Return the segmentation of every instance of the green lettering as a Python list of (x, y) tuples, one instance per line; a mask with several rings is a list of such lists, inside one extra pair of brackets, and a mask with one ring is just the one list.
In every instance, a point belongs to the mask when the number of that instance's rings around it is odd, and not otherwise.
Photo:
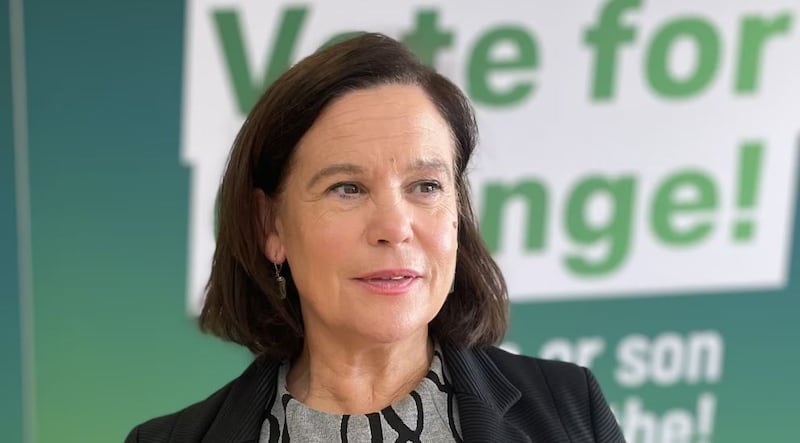
[[(503, 27), (493, 30), (480, 38), (473, 49), (468, 68), (468, 92), (473, 100), (490, 105), (506, 105), (516, 103), (522, 100), (532, 92), (534, 85), (529, 81), (519, 81), (508, 90), (504, 92), (493, 89), (490, 85), (489, 76), (502, 70), (507, 71), (526, 69), (533, 69), (538, 67), (538, 54), (536, 44), (531, 35), (524, 29), (516, 27)], [(500, 60), (493, 56), (493, 49), (504, 43), (514, 45), (516, 56), (510, 59)]]
[(510, 201), (520, 199), (526, 204), (527, 210), (525, 245), (527, 252), (544, 249), (545, 241), (547, 212), (547, 191), (541, 183), (527, 179), (514, 185), (491, 183), (485, 187), (484, 205), (480, 219), (480, 226), (482, 235), (490, 252), (495, 253), (500, 249), (502, 218), (505, 208)]
[(610, 99), (614, 93), (617, 52), (621, 43), (634, 41), (635, 31), (631, 26), (622, 26), (620, 20), (624, 12), (641, 6), (642, 0), (611, 0), (606, 3), (602, 10), (599, 23), (592, 28), (588, 28), (584, 35), (584, 43), (594, 47), (595, 57), (595, 62), (592, 86), (592, 97), (596, 100)]
[[(624, 177), (614, 180), (601, 177), (590, 177), (580, 182), (570, 193), (566, 210), (566, 229), (569, 237), (579, 245), (593, 245), (603, 241), (608, 242), (608, 251), (602, 260), (592, 260), (578, 253), (568, 255), (565, 261), (567, 268), (576, 274), (584, 276), (597, 276), (609, 273), (618, 268), (627, 255), (631, 236), (631, 222), (633, 211), (634, 177)], [(612, 202), (611, 214), (605, 223), (594, 225), (588, 221), (587, 209), (593, 198), (599, 195), (606, 195)]]
[(758, 80), (759, 69), (764, 45), (769, 38), (781, 34), (786, 34), (790, 29), (792, 18), (788, 13), (783, 13), (776, 18), (771, 20), (758, 17), (746, 17), (742, 22), (742, 28), (740, 44), (738, 67), (735, 90), (740, 93), (751, 92), (755, 91)]
[[(742, 144), (740, 148), (739, 171), (739, 189), (737, 201), (737, 206), (740, 210), (751, 211), (756, 207), (758, 196), (758, 191), (762, 164), (763, 146), (762, 142), (753, 141)], [(744, 219), (735, 222), (734, 227), (734, 240), (740, 243), (749, 240), (753, 237), (755, 229), (755, 224), (752, 220)]]
[(417, 12), (415, 26), (414, 30), (401, 38), (402, 42), (411, 49), (424, 64), (435, 69), (437, 52), (442, 48), (448, 48), (452, 46), (453, 42), (453, 33), (449, 31), (444, 31), (438, 28), (438, 11), (434, 10), (421, 10)]
[[(667, 97), (681, 98), (693, 95), (706, 87), (714, 77), (719, 61), (720, 43), (715, 29), (705, 20), (698, 18), (684, 18), (670, 22), (659, 30), (651, 43), (647, 56), (647, 79), (651, 88), (660, 95)], [(696, 61), (693, 71), (683, 79), (677, 79), (670, 71), (668, 64), (669, 54), (677, 38), (691, 38), (697, 47)]]
[[(717, 207), (717, 194), (713, 181), (701, 171), (685, 171), (670, 176), (658, 187), (653, 200), (651, 215), (651, 226), (656, 236), (663, 242), (677, 246), (685, 246), (697, 243), (706, 237), (712, 230), (713, 226), (710, 221), (697, 221), (689, 226), (678, 229), (674, 222), (676, 216), (707, 215)], [(689, 195), (683, 198), (678, 194), (682, 191)]]
[(284, 9), (279, 28), (275, 35), (275, 44), (262, 80), (254, 79), (245, 51), (238, 14), (235, 10), (216, 10), (213, 15), (227, 65), (239, 112), (244, 115), (248, 113), (264, 90), (282, 74), (290, 65), (290, 58), (307, 11), (305, 7)]

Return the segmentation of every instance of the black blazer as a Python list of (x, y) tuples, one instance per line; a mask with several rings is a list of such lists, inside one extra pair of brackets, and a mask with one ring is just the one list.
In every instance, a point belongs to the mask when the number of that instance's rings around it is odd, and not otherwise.
[[(624, 439), (595, 379), (587, 369), (571, 364), (514, 355), (493, 347), (481, 349), (459, 350), (442, 347), (444, 361), (455, 393), (462, 434), (465, 442), (495, 442), (580, 443), (585, 442), (624, 443)], [(274, 396), (279, 362), (260, 357), (245, 370), (243, 374), (206, 399), (173, 414), (153, 419), (134, 428), (126, 439), (126, 443), (139, 442), (258, 442), (261, 425), (266, 416), (266, 404)]]

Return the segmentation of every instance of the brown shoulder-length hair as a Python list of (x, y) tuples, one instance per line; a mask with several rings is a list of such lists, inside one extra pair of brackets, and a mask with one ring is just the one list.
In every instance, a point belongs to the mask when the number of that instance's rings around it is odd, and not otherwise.
[(458, 202), (458, 245), (454, 289), (429, 327), (431, 337), (440, 343), (461, 348), (488, 345), (498, 342), (505, 334), (508, 322), (508, 300), (505, 280), (481, 239), (473, 209), (465, 171), (477, 141), (477, 127), (471, 105), (459, 88), (432, 69), (424, 65), (402, 44), (382, 34), (366, 33), (321, 50), (299, 62), (280, 77), (265, 91), (247, 117), (234, 142), (218, 195), (216, 247), (204, 305), (199, 321), (202, 330), (247, 347), (251, 352), (279, 358), (291, 358), (298, 354), (303, 344), (303, 320), (300, 313), (298, 296), (288, 263), (281, 270), (287, 281), (287, 299), (280, 298), (273, 265), (265, 256), (262, 249), (265, 227), (254, 196), (259, 188), (265, 194), (268, 206), (279, 197), (297, 144), (330, 101), (351, 91), (389, 84), (415, 85), (423, 89), (449, 125), (455, 144), (455, 173)]

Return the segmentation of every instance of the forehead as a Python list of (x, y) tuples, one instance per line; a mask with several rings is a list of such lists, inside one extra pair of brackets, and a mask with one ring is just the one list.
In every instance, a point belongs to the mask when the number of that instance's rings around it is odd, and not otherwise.
[(363, 162), (385, 159), (414, 162), (421, 159), (436, 158), (451, 163), (453, 156), (454, 144), (450, 127), (422, 88), (409, 85), (386, 85), (378, 87), (354, 91), (335, 100), (327, 106), (300, 141), (295, 154), (295, 166), (301, 167), (342, 160)]

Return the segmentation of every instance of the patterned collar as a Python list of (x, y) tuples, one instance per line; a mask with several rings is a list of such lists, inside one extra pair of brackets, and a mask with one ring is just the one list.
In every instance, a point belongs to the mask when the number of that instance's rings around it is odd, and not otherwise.
[[(491, 441), (494, 432), (507, 427), (503, 419), (504, 413), (521, 398), (521, 394), (498, 369), (483, 349), (471, 349), (461, 350), (442, 345), (442, 353), (458, 404), (459, 414), (462, 417), (461, 429), (466, 441)], [(260, 356), (239, 378), (233, 382), (229, 393), (204, 438), (204, 442), (258, 442), (261, 426), (266, 416), (266, 408), (269, 401), (274, 398), (280, 361)], [(480, 423), (462, 418), (478, 416), (483, 418)]]
[(397, 441), (418, 442), (422, 441), (461, 442), (455, 397), (444, 367), (441, 349), (436, 345), (429, 370), (426, 375), (408, 395), (381, 410), (366, 414), (346, 415), (330, 414), (312, 409), (299, 402), (288, 392), (286, 380), (291, 364), (287, 361), (282, 362), (278, 373), (276, 395), (267, 407), (267, 416), (262, 425), (260, 443), (288, 441), (290, 436), (302, 436), (303, 440), (326, 441)]

